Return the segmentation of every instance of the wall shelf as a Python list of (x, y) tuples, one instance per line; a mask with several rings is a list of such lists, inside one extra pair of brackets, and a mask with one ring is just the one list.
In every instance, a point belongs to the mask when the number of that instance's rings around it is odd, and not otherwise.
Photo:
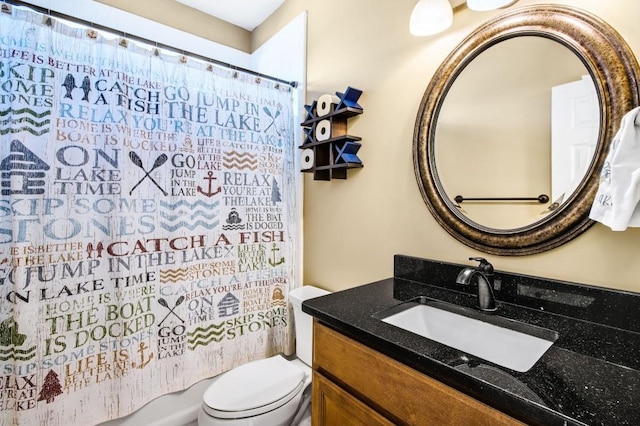
[(304, 144), (299, 146), (300, 149), (308, 148), (320, 145), (332, 143), (336, 143), (350, 141), (361, 141), (362, 139), (361, 137), (349, 135), (342, 135), (322, 141), (317, 141)]
[(363, 109), (356, 103), (362, 91), (348, 87), (344, 93), (336, 92), (336, 96), (324, 95), (310, 105), (304, 105), (308, 115), (301, 124), (306, 136), (303, 144), (298, 147), (302, 150), (302, 173), (313, 173), (315, 180), (347, 179), (347, 170), (364, 167), (357, 155), (360, 145), (361, 137), (347, 134), (347, 122), (349, 118), (362, 114)]
[(324, 116), (317, 117), (313, 117), (309, 118), (309, 114), (303, 123), (300, 124), (305, 127), (311, 126), (314, 123), (321, 120), (331, 118), (335, 116), (339, 116), (347, 119), (357, 115), (362, 114), (363, 110), (361, 109), (349, 107), (347, 107), (336, 110)]

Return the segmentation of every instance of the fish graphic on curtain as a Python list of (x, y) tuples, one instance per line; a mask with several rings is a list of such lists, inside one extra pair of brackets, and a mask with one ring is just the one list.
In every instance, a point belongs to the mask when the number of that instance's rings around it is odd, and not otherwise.
[(127, 415), (159, 395), (179, 390), (248, 361), (291, 350), (291, 322), (286, 301), (293, 285), (295, 242), (295, 191), (293, 102), (291, 90), (269, 81), (168, 53), (153, 54), (156, 49), (49, 18), (23, 7), (12, 6), (11, 14), (0, 13), (0, 298), (0, 425), (37, 424), (91, 424)]

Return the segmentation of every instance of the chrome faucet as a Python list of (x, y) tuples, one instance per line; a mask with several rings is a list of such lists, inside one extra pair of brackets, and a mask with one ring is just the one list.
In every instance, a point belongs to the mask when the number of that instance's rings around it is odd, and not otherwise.
[(456, 283), (465, 285), (469, 285), (473, 277), (477, 276), (477, 298), (478, 296), (477, 306), (481, 311), (490, 312), (497, 310), (493, 289), (493, 276), (494, 268), (486, 259), (479, 257), (472, 257), (468, 259), (480, 262), (479, 266), (475, 267), (466, 267), (459, 273), (456, 279)]

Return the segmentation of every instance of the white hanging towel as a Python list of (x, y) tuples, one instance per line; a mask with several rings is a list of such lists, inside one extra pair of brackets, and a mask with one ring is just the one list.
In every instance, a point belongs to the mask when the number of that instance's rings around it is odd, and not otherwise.
[(614, 231), (623, 231), (628, 227), (640, 227), (640, 106), (628, 112), (622, 119), (620, 128), (614, 137), (608, 154), (605, 160), (601, 174), (598, 190), (590, 212), (590, 218), (610, 227)]

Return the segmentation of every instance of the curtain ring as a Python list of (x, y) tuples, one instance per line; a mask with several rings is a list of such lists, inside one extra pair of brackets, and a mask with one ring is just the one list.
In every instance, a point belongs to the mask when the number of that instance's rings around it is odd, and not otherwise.
[(8, 14), (12, 14), (12, 11), (11, 6), (5, 3), (3, 3), (1, 7), (1, 11), (4, 13)]
[(128, 46), (128, 40), (124, 38), (121, 38), (118, 43), (121, 46), (127, 48)]
[(50, 17), (52, 16), (44, 16), (43, 19), (43, 23), (45, 26), (52, 27), (53, 25), (53, 19)]
[(92, 39), (96, 39), (98, 35), (97, 31), (96, 31), (92, 29), (87, 29), (86, 34), (88, 38)]
[(213, 71), (214, 67), (213, 68), (213, 64), (208, 64), (207, 69), (206, 67), (207, 71)]

